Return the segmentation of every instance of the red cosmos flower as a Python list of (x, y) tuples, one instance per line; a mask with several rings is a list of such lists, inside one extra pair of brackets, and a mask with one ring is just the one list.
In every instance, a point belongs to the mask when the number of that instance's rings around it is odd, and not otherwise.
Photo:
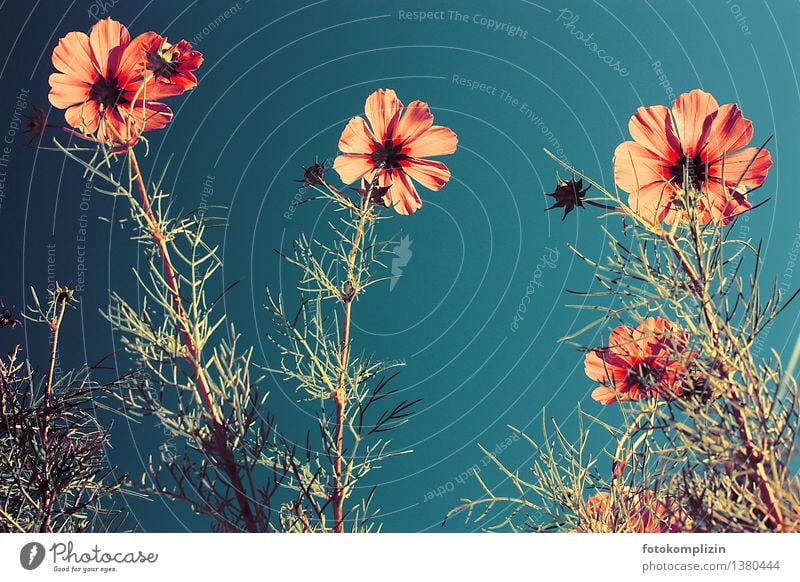
[(366, 99), (365, 111), (369, 126), (361, 116), (352, 118), (341, 135), (338, 148), (344, 153), (337, 157), (333, 166), (345, 183), (349, 184), (365, 177), (370, 183), (377, 172), (378, 186), (385, 187), (391, 186), (386, 196), (385, 202), (392, 205), (399, 214), (411, 214), (421, 207), (422, 203), (411, 178), (432, 190), (438, 191), (450, 180), (450, 172), (442, 162), (423, 159), (430, 156), (450, 154), (456, 151), (458, 139), (455, 133), (446, 127), (433, 125), (433, 117), (427, 104), (418, 100), (410, 103), (403, 114), (403, 106), (392, 89), (379, 89)]
[(694, 90), (679, 96), (670, 110), (664, 106), (640, 107), (630, 119), (629, 128), (633, 140), (618, 145), (614, 157), (616, 185), (630, 194), (629, 205), (645, 219), (655, 222), (664, 221), (671, 225), (678, 220), (682, 206), (682, 195), (685, 185), (700, 193), (698, 219), (703, 223), (727, 224), (737, 215), (751, 208), (746, 196), (748, 191), (763, 185), (772, 162), (769, 152), (753, 147), (743, 149), (753, 138), (752, 123), (743, 116), (736, 104), (719, 105), (712, 95), (701, 90)]
[(657, 499), (651, 491), (632, 493), (625, 489), (619, 493), (627, 497), (622, 503), (613, 501), (610, 492), (601, 492), (587, 499), (588, 522), (578, 527), (578, 531), (605, 532), (623, 531), (627, 533), (680, 533), (683, 519), (677, 504), (669, 499), (665, 501)]
[(176, 95), (196, 87), (197, 79), (194, 73), (204, 61), (201, 53), (193, 49), (191, 44), (187, 40), (182, 40), (175, 44), (168, 43), (167, 39), (155, 33), (148, 33), (142, 35), (146, 61), (146, 75), (152, 75), (154, 81), (158, 86), (159, 97), (171, 94)]
[(168, 76), (170, 83), (164, 83), (164, 74), (154, 72), (145, 78), (145, 69), (149, 64), (144, 50), (152, 45), (155, 33), (146, 33), (132, 40), (127, 29), (117, 21), (108, 18), (96, 22), (88, 36), (81, 32), (71, 32), (60, 40), (52, 55), (52, 63), (59, 72), (51, 75), (49, 99), (53, 106), (66, 110), (65, 117), (70, 126), (105, 143), (126, 146), (133, 145), (143, 132), (164, 127), (171, 120), (172, 112), (166, 105), (151, 100), (180, 93), (171, 84), (178, 84), (176, 76), (180, 70), (181, 82), (189, 86), (194, 75), (186, 71), (197, 60), (197, 56), (183, 58), (175, 73)]
[(591, 393), (593, 399), (605, 405), (618, 401), (640, 400), (653, 396), (671, 398), (681, 396), (687, 389), (685, 363), (691, 359), (690, 353), (684, 353), (688, 340), (688, 334), (677, 330), (669, 321), (656, 317), (647, 319), (636, 328), (622, 325), (612, 331), (608, 347), (592, 350), (585, 356), (585, 371), (588, 377), (602, 384)]

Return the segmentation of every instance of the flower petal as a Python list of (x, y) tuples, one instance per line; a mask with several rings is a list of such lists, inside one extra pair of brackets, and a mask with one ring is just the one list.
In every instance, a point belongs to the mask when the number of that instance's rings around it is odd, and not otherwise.
[(162, 103), (150, 102), (139, 102), (133, 106), (129, 103), (107, 109), (103, 117), (106, 126), (101, 128), (106, 140), (127, 144), (130, 144), (138, 140), (139, 135), (147, 131), (162, 128), (167, 125), (172, 118), (172, 112), (170, 108)]
[(165, 127), (171, 120), (173, 116), (172, 110), (166, 104), (155, 102), (140, 103), (135, 104), (132, 108), (125, 107), (126, 114), (130, 116), (134, 119), (137, 130), (143, 132)]
[(94, 100), (89, 100), (71, 107), (65, 112), (65, 118), (68, 124), (74, 128), (87, 134), (93, 133), (97, 130), (100, 119), (99, 106)]
[(617, 401), (617, 394), (612, 386), (599, 386), (591, 394), (592, 399), (604, 405), (610, 405)]
[(335, 159), (333, 168), (339, 175), (342, 181), (346, 184), (350, 184), (361, 178), (370, 174), (374, 171), (374, 164), (368, 154), (342, 154)]
[(408, 105), (398, 122), (394, 132), (394, 143), (409, 143), (429, 129), (433, 123), (433, 116), (427, 103), (418, 100), (414, 100)]
[(666, 182), (657, 182), (641, 187), (638, 191), (630, 193), (628, 204), (642, 218), (653, 223), (664, 221), (670, 224), (678, 217), (678, 210), (674, 205), (675, 193), (674, 188)]
[(615, 175), (615, 182), (620, 189), (630, 193), (636, 193), (639, 189), (654, 183), (664, 183), (669, 179), (670, 173), (668, 166), (670, 162), (637, 142), (630, 141), (621, 143), (616, 149), (613, 160)]
[(712, 123), (707, 142), (708, 144), (704, 153), (704, 160), (711, 164), (717, 161), (724, 155), (734, 152), (750, 143), (753, 135), (753, 129), (752, 122), (744, 117), (739, 107), (734, 104), (725, 104), (720, 107)]
[(584, 360), (584, 371), (589, 378), (599, 383), (605, 384), (611, 380), (611, 371), (609, 365), (601, 354), (604, 353), (600, 350), (592, 350), (587, 353)]
[(89, 37), (83, 32), (71, 32), (59, 40), (52, 54), (52, 63), (58, 71), (90, 85), (98, 78), (90, 56)]
[(733, 188), (738, 184), (750, 189), (761, 186), (765, 180), (772, 162), (769, 150), (750, 147), (725, 156), (718, 162), (708, 167), (708, 178), (715, 178)]
[(403, 107), (396, 94), (392, 89), (378, 89), (367, 98), (365, 105), (365, 112), (376, 138), (380, 143), (391, 137)]
[(609, 349), (615, 354), (619, 356), (630, 356), (637, 357), (641, 355), (641, 351), (637, 342), (637, 334), (635, 329), (626, 325), (622, 325), (615, 328), (611, 333), (609, 339)]
[(51, 87), (48, 97), (51, 104), (55, 107), (60, 109), (64, 109), (88, 100), (90, 93), (90, 85), (75, 77), (66, 74), (58, 73), (52, 73), (49, 78), (49, 83)]
[(719, 107), (718, 103), (712, 95), (699, 89), (696, 89), (688, 93), (681, 94), (676, 100), (673, 107), (677, 128), (682, 146), (683, 152), (687, 157), (694, 157), (704, 148), (713, 121)]
[(376, 144), (376, 140), (373, 134), (362, 117), (353, 117), (348, 123), (341, 135), (338, 146), (340, 151), (353, 154), (370, 154), (375, 150)]
[(406, 174), (402, 171), (392, 170), (382, 171), (380, 181), (382, 186), (392, 185), (388, 192), (392, 207), (401, 215), (409, 215), (413, 213), (422, 206), (422, 202), (413, 184)]
[(417, 137), (411, 141), (406, 143), (402, 149), (402, 153), (415, 158), (423, 158), (433, 156), (445, 155), (454, 153), (457, 149), (458, 139), (456, 134), (448, 128), (443, 126), (432, 126)]
[(109, 17), (108, 17), (95, 23), (89, 35), (89, 42), (94, 59), (94, 63), (98, 71), (104, 78), (109, 79), (115, 77), (119, 69), (119, 64), (124, 50), (130, 42), (130, 36), (126, 27)]
[(744, 193), (736, 192), (716, 179), (711, 179), (705, 185), (702, 202), (704, 212), (703, 223), (713, 223), (724, 226), (732, 222), (734, 218), (752, 208), (751, 204)]
[(674, 164), (680, 159), (681, 153), (680, 141), (673, 127), (672, 115), (667, 107), (661, 106), (639, 107), (629, 121), (629, 130), (633, 139), (657, 156)]
[[(129, 42), (122, 52), (118, 67), (118, 84), (122, 89), (130, 90), (133, 84), (139, 85), (144, 72), (144, 68), (146, 63), (145, 56), (145, 47), (149, 45), (153, 38), (157, 36), (154, 32), (147, 32), (139, 35)], [(160, 97), (148, 92), (147, 99), (156, 99)]]
[(416, 180), (429, 189), (436, 191), (440, 190), (449, 180), (451, 175), (449, 170), (446, 165), (438, 161), (415, 159), (411, 158), (400, 162), (401, 167), (410, 177)]

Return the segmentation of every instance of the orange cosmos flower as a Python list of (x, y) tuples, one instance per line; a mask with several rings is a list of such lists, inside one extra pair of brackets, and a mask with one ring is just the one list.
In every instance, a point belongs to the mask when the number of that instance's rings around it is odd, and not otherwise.
[(672, 499), (660, 500), (652, 492), (632, 493), (627, 488), (619, 493), (625, 499), (615, 501), (609, 492), (601, 492), (587, 499), (586, 522), (577, 527), (579, 532), (616, 532), (620, 531), (630, 533), (679, 533), (684, 520), (677, 504)]
[(685, 186), (701, 193), (698, 218), (702, 224), (714, 223), (724, 225), (738, 215), (752, 207), (747, 198), (748, 191), (763, 185), (772, 162), (768, 151), (753, 147), (743, 149), (753, 138), (753, 124), (743, 116), (736, 104), (719, 105), (712, 95), (698, 89), (678, 96), (671, 110), (663, 106), (640, 107), (630, 119), (629, 129), (634, 141), (627, 141), (618, 146), (614, 154), (615, 180), (618, 187), (630, 194), (629, 205), (645, 219), (655, 222), (664, 221), (671, 225), (678, 220), (682, 209), (682, 195)]
[(171, 120), (172, 112), (166, 105), (149, 100), (175, 93), (161, 91), (155, 83), (146, 82), (144, 76), (145, 62), (144, 43), (152, 33), (143, 34), (131, 41), (128, 29), (110, 17), (96, 22), (88, 36), (81, 32), (71, 32), (60, 40), (52, 55), (52, 63), (59, 72), (51, 74), (49, 81), (51, 88), (48, 99), (55, 108), (66, 109), (65, 117), (70, 126), (105, 143), (126, 146), (133, 145), (143, 132), (163, 127)]
[(685, 351), (689, 335), (677, 329), (669, 321), (656, 317), (647, 319), (636, 328), (622, 325), (614, 329), (611, 334), (608, 347), (592, 350), (585, 356), (585, 371), (588, 377), (602, 385), (592, 392), (593, 399), (605, 405), (618, 401), (639, 400), (654, 396), (672, 398), (682, 395), (687, 389), (686, 363), (692, 356)]
[(155, 33), (147, 33), (142, 35), (146, 61), (146, 75), (151, 76), (158, 88), (159, 98), (163, 95), (178, 94), (196, 87), (197, 79), (194, 73), (203, 62), (203, 55), (194, 49), (188, 41), (182, 40), (175, 44), (168, 43), (167, 39)]
[(391, 204), (399, 214), (412, 214), (423, 204), (411, 179), (434, 191), (440, 190), (450, 179), (450, 172), (443, 163), (424, 159), (430, 156), (450, 154), (456, 151), (458, 139), (455, 133), (446, 127), (433, 125), (433, 117), (427, 104), (418, 100), (410, 103), (403, 114), (404, 107), (392, 89), (379, 89), (366, 99), (365, 111), (369, 124), (361, 117), (352, 118), (341, 135), (338, 148), (344, 153), (337, 157), (333, 166), (345, 183), (349, 184), (364, 177), (370, 182), (377, 177), (378, 186), (390, 187), (385, 198), (386, 205)]

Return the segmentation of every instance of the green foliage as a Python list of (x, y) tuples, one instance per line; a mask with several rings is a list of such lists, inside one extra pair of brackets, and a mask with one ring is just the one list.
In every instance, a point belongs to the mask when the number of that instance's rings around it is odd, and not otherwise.
[[(792, 369), (783, 369), (777, 353), (758, 360), (752, 352), (758, 337), (796, 295), (784, 297), (776, 284), (766, 296), (759, 288), (760, 246), (733, 237), (733, 228), (701, 224), (697, 212), (703, 193), (687, 187), (680, 196), (685, 218), (669, 229), (644, 218), (618, 196), (569, 166), (568, 171), (586, 180), (602, 194), (596, 205), (613, 208), (609, 215), (623, 218), (622, 235), (605, 230), (609, 245), (602, 260), (594, 260), (573, 249), (594, 271), (595, 288), (579, 295), (599, 302), (574, 306), (600, 314), (588, 325), (563, 339), (568, 341), (598, 326), (635, 325), (654, 315), (674, 322), (682, 337), (690, 338), (666, 357), (679, 364), (682, 395), (619, 402), (623, 423), (617, 428), (579, 410), (580, 426), (574, 442), (555, 426), (556, 438), (551, 441), (547, 431), (543, 431), (544, 446), (527, 436), (538, 457), (526, 479), (495, 461), (516, 493), (506, 497), (484, 485), (482, 498), (468, 499), (450, 514), (465, 510), (468, 519), (490, 519), (491, 527), (519, 529), (585, 531), (688, 531), (717, 532), (797, 531), (800, 527), (800, 482), (790, 465), (796, 455), (799, 420), (798, 392)], [(590, 439), (587, 423), (607, 433), (608, 444), (601, 459), (586, 454)], [(658, 396), (658, 380), (653, 378), (645, 391)]]

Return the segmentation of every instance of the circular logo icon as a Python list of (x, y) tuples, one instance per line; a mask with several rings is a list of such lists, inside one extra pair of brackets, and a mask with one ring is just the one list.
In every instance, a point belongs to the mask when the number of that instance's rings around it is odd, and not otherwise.
[(23, 568), (27, 570), (33, 570), (41, 565), (45, 557), (45, 549), (43, 545), (37, 542), (30, 542), (23, 546), (20, 552), (20, 562)]

